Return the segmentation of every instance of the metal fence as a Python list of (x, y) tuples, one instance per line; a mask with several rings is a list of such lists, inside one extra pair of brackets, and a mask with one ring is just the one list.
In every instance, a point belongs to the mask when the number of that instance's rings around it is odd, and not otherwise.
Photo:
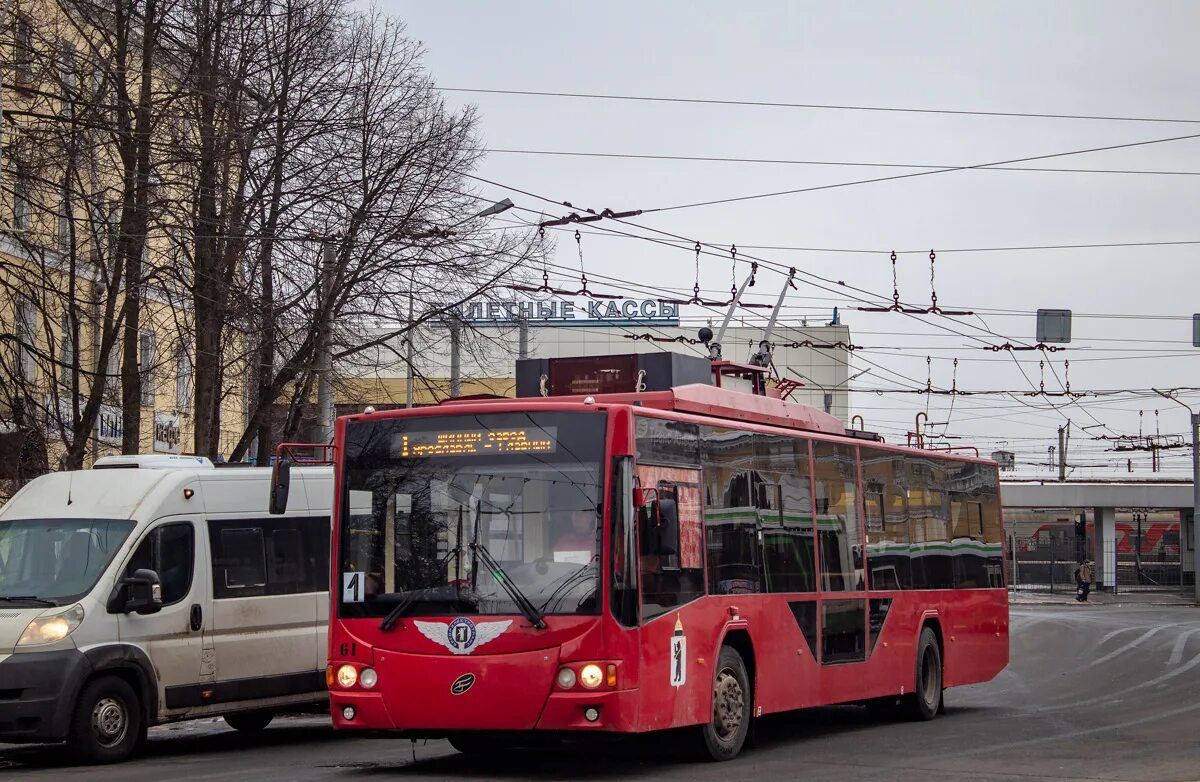
[[(1016, 590), (1056, 592), (1073, 592), (1076, 588), (1074, 575), (1079, 559), (1083, 556), (1093, 557), (1092, 547), (1076, 538), (1073, 527), (1065, 526), (1028, 537), (1014, 535), (1009, 538), (1008, 555), (1009, 585)], [(1152, 551), (1136, 544), (1122, 551), (1115, 539), (1108, 539), (1098, 546), (1094, 556), (1102, 570), (1106, 567), (1115, 573), (1115, 591), (1178, 591), (1192, 585), (1192, 573), (1182, 573), (1179, 545), (1156, 546)], [(1113, 580), (1109, 573), (1097, 574), (1097, 582), (1102, 576), (1105, 583), (1112, 586)]]

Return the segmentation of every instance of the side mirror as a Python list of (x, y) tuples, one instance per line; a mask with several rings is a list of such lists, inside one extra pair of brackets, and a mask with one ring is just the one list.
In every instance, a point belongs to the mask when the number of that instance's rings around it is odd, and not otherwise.
[(634, 508), (639, 509), (651, 505), (657, 501), (658, 497), (658, 490), (651, 488), (644, 488), (640, 486), (635, 486), (633, 490), (634, 494)]
[(290, 474), (291, 460), (281, 457), (276, 462), (273, 468), (269, 504), (269, 513), (273, 515), (281, 515), (286, 512), (290, 487)]
[(108, 602), (107, 608), (110, 613), (136, 613), (144, 615), (157, 613), (162, 607), (161, 583), (158, 574), (152, 569), (138, 569), (118, 582)]

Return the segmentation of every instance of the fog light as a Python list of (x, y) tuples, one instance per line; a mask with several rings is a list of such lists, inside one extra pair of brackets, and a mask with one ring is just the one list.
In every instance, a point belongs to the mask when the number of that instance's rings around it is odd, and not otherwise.
[(587, 664), (580, 669), (579, 679), (580, 683), (586, 688), (593, 689), (600, 686), (604, 679), (604, 674), (599, 665), (593, 664)]
[(572, 669), (564, 667), (557, 672), (556, 680), (558, 685), (564, 689), (570, 689), (574, 687), (576, 683), (576, 675)]
[(599, 709), (595, 707), (587, 707), (584, 712), (585, 719), (590, 722), (596, 722), (599, 718)]
[(359, 682), (362, 687), (368, 689), (373, 688), (376, 684), (378, 680), (377, 674), (372, 668), (364, 668), (359, 676)]
[(346, 664), (339, 667), (337, 671), (337, 680), (339, 685), (344, 688), (351, 688), (356, 684), (358, 677), (357, 671), (354, 666)]
[(343, 718), (347, 721), (351, 721), (355, 718), (356, 714), (356, 709), (352, 706), (347, 706), (343, 708), (342, 713)]

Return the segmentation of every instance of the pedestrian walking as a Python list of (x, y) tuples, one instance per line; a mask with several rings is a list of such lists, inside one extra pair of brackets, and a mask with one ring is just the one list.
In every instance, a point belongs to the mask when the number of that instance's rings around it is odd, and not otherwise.
[(1091, 583), (1094, 576), (1094, 564), (1085, 558), (1080, 560), (1074, 572), (1077, 588), (1077, 602), (1088, 602), (1091, 587)]

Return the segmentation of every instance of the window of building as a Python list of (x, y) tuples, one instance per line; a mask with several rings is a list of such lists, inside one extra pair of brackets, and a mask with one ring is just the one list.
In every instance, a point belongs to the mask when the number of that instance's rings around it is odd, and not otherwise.
[(213, 586), (215, 599), (271, 595), (292, 594), (327, 591), (329, 575), (329, 546), (330, 530), (328, 517), (209, 521), (209, 535), (213, 559)]
[(26, 297), (19, 297), (17, 301), (16, 324), (16, 334), (18, 342), (17, 353), (17, 367), (20, 379), (31, 382), (35, 380), (37, 368), (36, 357), (37, 327), (37, 311), (33, 302)]
[(191, 409), (193, 366), (186, 347), (182, 347), (179, 357), (176, 384), (176, 408), (178, 412), (185, 414)]
[(154, 332), (144, 331), (139, 334), (139, 369), (141, 380), (141, 396), (140, 403), (145, 406), (150, 406), (154, 404), (155, 388), (155, 369), (156, 357)]
[(72, 226), (70, 193), (65, 185), (60, 190), (60, 197), (57, 218), (57, 236), (59, 251), (66, 253), (70, 251), (72, 244)]
[(26, 176), (16, 172), (13, 178), (14, 199), (13, 206), (13, 228), (17, 230), (27, 230), (29, 226), (30, 212), (29, 184)]
[(813, 443), (816, 516), (820, 553), (820, 566), (822, 589), (826, 591), (856, 591), (865, 589), (862, 534), (857, 509), (857, 492), (858, 474), (855, 447), (817, 441)]
[(69, 389), (72, 384), (76, 353), (75, 348), (76, 341), (73, 332), (72, 319), (68, 313), (64, 313), (60, 322), (59, 356), (60, 372), (60, 381), (63, 387)]
[(114, 336), (112, 346), (108, 355), (106, 365), (104, 369), (105, 381), (105, 392), (110, 401), (119, 398), (121, 364), (122, 360), (122, 345), (119, 337)]
[(17, 77), (23, 81), (29, 80), (33, 74), (33, 56), (34, 52), (33, 35), (33, 27), (28, 17), (20, 13), (15, 19), (14, 52), (14, 63)]
[(161, 585), (163, 606), (183, 601), (190, 594), (194, 565), (194, 529), (190, 521), (163, 525), (152, 530), (138, 546), (127, 565), (125, 575), (132, 575), (137, 569), (149, 569), (157, 572)]

